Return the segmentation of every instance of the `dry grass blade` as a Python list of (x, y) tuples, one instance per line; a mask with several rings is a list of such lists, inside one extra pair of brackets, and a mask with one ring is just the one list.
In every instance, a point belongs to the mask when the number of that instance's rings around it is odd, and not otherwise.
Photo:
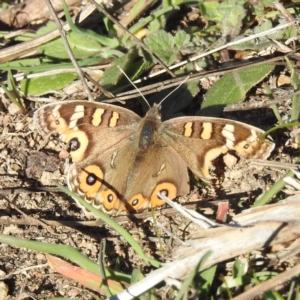
[(172, 258), (176, 260), (166, 264), (160, 269), (153, 272), (144, 279), (117, 295), (121, 299), (132, 299), (169, 277), (177, 279), (181, 279), (190, 273), (208, 251), (212, 252), (209, 258), (204, 265), (203, 270), (213, 265), (231, 258), (280, 243), (289, 243), (300, 237), (300, 205), (299, 207), (300, 196), (288, 198), (276, 204), (252, 209), (236, 216), (233, 220), (231, 226), (218, 228), (213, 228), (206, 230), (202, 230), (192, 236), (192, 239), (185, 240), (188, 246), (179, 246), (173, 250)]

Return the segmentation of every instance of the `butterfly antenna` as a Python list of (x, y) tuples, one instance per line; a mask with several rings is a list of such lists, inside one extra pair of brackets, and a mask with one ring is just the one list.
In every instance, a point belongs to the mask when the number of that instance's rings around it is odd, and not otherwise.
[(142, 93), (139, 89), (131, 80), (120, 66), (118, 65), (117, 67), (123, 74), (127, 79), (135, 88), (139, 93), (145, 102), (148, 106), (150, 109), (150, 105), (149, 103)]
[(187, 76), (178, 86), (167, 95), (159, 102), (158, 106), (161, 106), (162, 102), (165, 100), (173, 93), (183, 85), (190, 77), (191, 76)]

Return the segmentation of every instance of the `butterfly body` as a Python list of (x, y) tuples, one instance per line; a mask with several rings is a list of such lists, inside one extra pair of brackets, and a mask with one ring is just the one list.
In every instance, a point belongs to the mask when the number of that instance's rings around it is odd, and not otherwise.
[(113, 105), (93, 102), (79, 101), (67, 101), (43, 106), (35, 113), (34, 120), (38, 131), (42, 134), (58, 133), (63, 141), (67, 143), (73, 163), (68, 174), (68, 187), (98, 208), (108, 213), (117, 213), (123, 210), (130, 211), (141, 211), (147, 208), (160, 206), (165, 203), (156, 195), (160, 192), (172, 199), (189, 191), (189, 183), (188, 168), (199, 178), (205, 180), (210, 179), (209, 171), (212, 161), (220, 155), (232, 150), (236, 151), (244, 157), (267, 158), (274, 147), (272, 141), (263, 142), (258, 139), (263, 131), (252, 126), (234, 121), (216, 118), (188, 117), (177, 118), (162, 122), (158, 105), (154, 105), (143, 118), (124, 108)]

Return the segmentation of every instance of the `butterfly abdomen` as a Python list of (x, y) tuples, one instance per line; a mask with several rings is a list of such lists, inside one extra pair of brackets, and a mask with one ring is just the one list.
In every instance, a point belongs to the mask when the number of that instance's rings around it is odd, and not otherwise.
[(150, 120), (142, 124), (142, 127), (139, 139), (139, 149), (142, 150), (146, 150), (149, 148), (153, 141), (156, 130), (156, 124)]

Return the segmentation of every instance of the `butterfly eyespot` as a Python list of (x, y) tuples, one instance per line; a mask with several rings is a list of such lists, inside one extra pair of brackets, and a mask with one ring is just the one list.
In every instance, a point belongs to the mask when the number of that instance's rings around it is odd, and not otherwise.
[(105, 211), (109, 212), (113, 210), (118, 210), (120, 207), (121, 202), (120, 201), (116, 194), (111, 190), (104, 190), (100, 192), (99, 196), (101, 200), (104, 210), (107, 210)]
[(94, 185), (96, 183), (97, 179), (96, 175), (94, 174), (89, 174), (86, 179), (86, 183), (89, 185)]
[(158, 184), (152, 193), (150, 201), (152, 207), (155, 207), (164, 205), (165, 202), (158, 196), (158, 193), (160, 193), (172, 200), (173, 199), (177, 196), (177, 188), (174, 184), (166, 182), (164, 183), (162, 183)]
[(95, 195), (99, 190), (102, 185), (103, 176), (104, 176), (102, 171), (100, 167), (96, 165), (89, 165), (80, 171), (78, 177), (79, 187), (79, 189), (82, 193), (86, 194), (86, 198), (93, 198)]
[(108, 196), (107, 194), (107, 199), (109, 203), (112, 203), (114, 200), (114, 195), (113, 194), (109, 194)]
[(79, 138), (72, 138), (69, 142), (69, 146), (68, 148), (69, 152), (71, 151), (75, 151), (80, 148), (80, 143), (78, 139)]
[(89, 140), (88, 136), (84, 131), (78, 130), (69, 130), (63, 135), (65, 136), (63, 140), (63, 141), (69, 145), (69, 149), (71, 146), (71, 152), (70, 152), (73, 162), (77, 162), (82, 160), (85, 158), (86, 152), (87, 149), (89, 144)]
[(131, 203), (132, 206), (136, 206), (139, 202), (139, 200), (138, 199), (134, 199)]
[[(166, 189), (163, 189), (158, 192), (159, 193), (167, 197), (168, 197), (169, 193), (170, 192)], [(159, 198), (161, 198), (160, 196)]]
[(144, 196), (141, 192), (130, 199), (127, 204), (127, 209), (129, 212), (134, 211), (141, 211), (148, 207), (149, 200), (146, 198)]

